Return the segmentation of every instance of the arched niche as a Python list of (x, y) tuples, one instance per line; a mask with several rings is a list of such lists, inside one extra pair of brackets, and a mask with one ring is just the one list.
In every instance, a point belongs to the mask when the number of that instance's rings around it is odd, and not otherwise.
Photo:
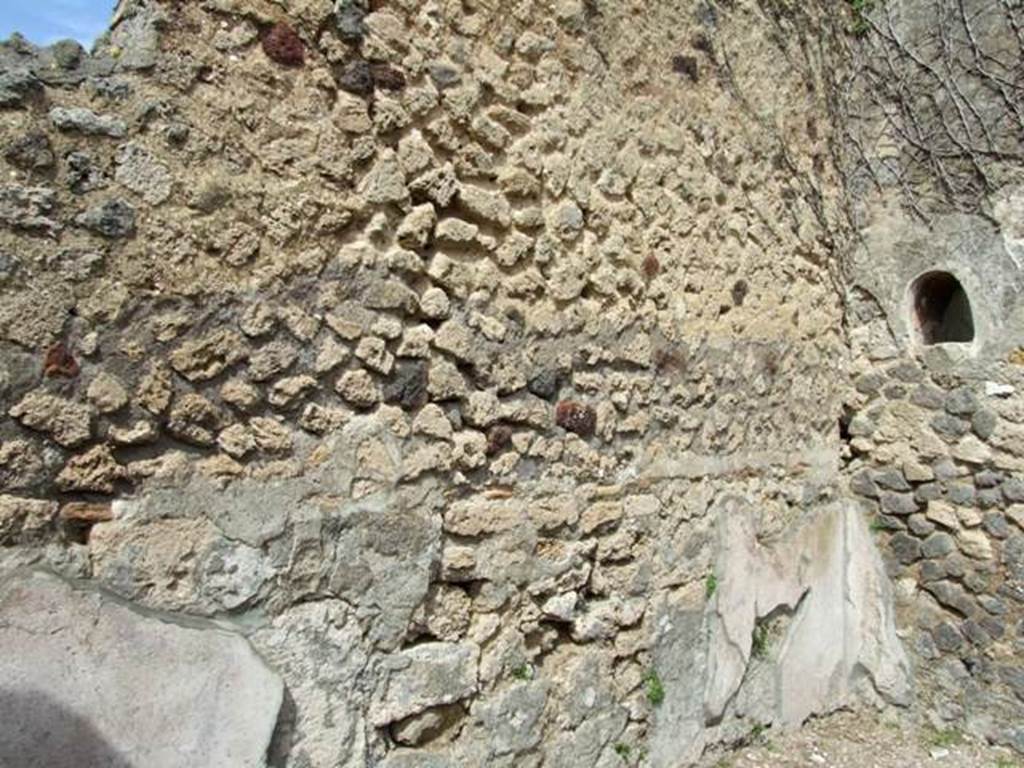
[(912, 323), (922, 344), (927, 346), (948, 343), (969, 343), (975, 340), (975, 324), (969, 296), (961, 283), (952, 273), (944, 271), (929, 271), (916, 278), (910, 288), (912, 315)]

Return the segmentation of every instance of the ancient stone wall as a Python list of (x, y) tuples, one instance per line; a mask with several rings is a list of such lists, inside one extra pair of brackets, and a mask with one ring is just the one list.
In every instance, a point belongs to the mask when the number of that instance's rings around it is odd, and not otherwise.
[[(896, 585), (898, 623), (913, 657), (921, 707), (939, 728), (965, 728), (988, 739), (1024, 750), (1024, 665), (1024, 431), (1021, 302), (1021, 152), (1024, 136), (1020, 115), (1021, 8), (1006, 4), (899, 1), (877, 8), (864, 18), (864, 35), (850, 88), (846, 171), (853, 215), (859, 231), (846, 266), (847, 316), (853, 361), (844, 457), (851, 493), (867, 500)], [(973, 322), (972, 339), (931, 337), (930, 296), (914, 293), (922, 274), (948, 273), (961, 285)]]
[[(860, 513), (844, 495), (839, 424), (848, 392), (840, 262), (850, 231), (834, 141), (833, 43), (848, 19), (823, 6), (635, 2), (222, 0), (187, 3), (129, 0), (91, 56), (69, 43), (40, 50), (16, 38), (0, 47), (0, 140), (6, 173), (0, 191), (0, 568), (16, 586), (0, 612), (10, 622), (26, 602), (67, 601), (67, 587), (24, 571), (46, 569), (169, 622), (202, 621), (244, 636), (284, 685), (267, 759), (277, 766), (675, 766), (766, 724), (789, 725), (846, 703), (910, 700), (909, 670), (891, 621), (889, 587)], [(40, 677), (76, 707), (88, 702), (64, 677)], [(114, 749), (127, 749), (115, 723), (93, 723)], [(213, 722), (219, 709), (195, 701), (195, 716)], [(210, 748), (195, 764), (233, 765)], [(135, 745), (137, 765), (164, 765)]]

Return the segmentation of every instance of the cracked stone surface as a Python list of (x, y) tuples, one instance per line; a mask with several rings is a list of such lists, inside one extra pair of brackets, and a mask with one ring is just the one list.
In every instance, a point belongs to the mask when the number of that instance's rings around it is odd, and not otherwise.
[(261, 660), (242, 636), (205, 622), (175, 622), (170, 617), (140, 612), (103, 593), (71, 584), (55, 576), (39, 571), (6, 576), (0, 597), (0, 766), (111, 766), (115, 768), (179, 768), (185, 764), (230, 768), (263, 766), (284, 693), (281, 679)]

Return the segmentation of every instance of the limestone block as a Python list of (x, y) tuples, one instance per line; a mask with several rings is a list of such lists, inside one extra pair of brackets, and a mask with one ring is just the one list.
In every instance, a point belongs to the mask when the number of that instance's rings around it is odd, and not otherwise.
[(1008, 508), (1006, 513), (1008, 518), (1010, 518), (1016, 525), (1022, 529), (1024, 529), (1024, 505), (1018, 504), (1014, 504)]
[(480, 648), (472, 643), (446, 643), (438, 642), (418, 645), (391, 655), (386, 662), (391, 668), (382, 696), (371, 708), (371, 718), (375, 725), (382, 726), (437, 706), (453, 703), (469, 696), (477, 691), (477, 670)]
[(282, 683), (241, 636), (192, 620), (187, 626), (165, 616), (144, 615), (97, 592), (78, 589), (52, 575), (31, 572), (9, 580), (0, 589), (0, 679), (4, 680), (0, 706), (0, 765), (44, 765), (54, 768), (90, 766), (169, 768), (192, 765), (214, 768), (262, 767), (283, 697)]
[(360, 408), (369, 408), (377, 404), (381, 398), (380, 389), (373, 377), (366, 371), (362, 369), (347, 371), (336, 383), (335, 389), (342, 398), (353, 405)]
[(464, 184), (459, 187), (459, 199), (468, 212), (479, 219), (498, 226), (507, 227), (511, 224), (511, 207), (507, 199), (500, 193), (492, 192), (482, 188)]
[(421, 205), (414, 207), (401, 223), (396, 232), (397, 240), (403, 247), (413, 249), (424, 247), (428, 242), (432, 233), (436, 219), (436, 215), (433, 204), (426, 203)]
[(444, 527), (446, 531), (462, 536), (473, 536), (490, 535), (510, 530), (521, 525), (525, 520), (525, 511), (521, 501), (514, 499), (489, 499), (476, 497), (454, 502), (446, 512), (444, 518)]
[(260, 402), (260, 393), (254, 386), (240, 379), (234, 378), (225, 382), (220, 389), (220, 394), (224, 401), (244, 411), (254, 408)]
[(406, 198), (408, 194), (405, 184), (404, 173), (395, 153), (391, 150), (385, 150), (380, 154), (379, 158), (359, 184), (358, 191), (368, 202), (377, 203), (397, 202)]
[(139, 383), (135, 398), (139, 405), (154, 415), (160, 415), (171, 402), (173, 387), (170, 371), (164, 366), (159, 364), (154, 364), (144, 373)]
[(371, 335), (360, 339), (355, 352), (355, 356), (362, 361), (370, 368), (385, 375), (390, 373), (394, 364), (394, 356), (389, 352), (383, 339)]
[(780, 723), (797, 725), (815, 712), (827, 711), (860, 696), (879, 696), (891, 702), (908, 703), (910, 668), (895, 631), (891, 590), (881, 561), (858, 509), (851, 505), (834, 505), (794, 530), (772, 548), (762, 548), (756, 540), (753, 518), (738, 499), (729, 499), (718, 512), (720, 553), (716, 571), (719, 586), (713, 597), (712, 636), (705, 693), (705, 715), (719, 718), (737, 691), (751, 658), (755, 621), (781, 609), (793, 615), (776, 664), (778, 686), (772, 706)]
[(955, 507), (945, 502), (937, 501), (929, 501), (926, 515), (927, 519), (932, 521), (950, 530), (956, 530), (960, 527)]
[(990, 560), (993, 556), (993, 550), (987, 534), (981, 528), (972, 528), (972, 529), (960, 531), (958, 535), (959, 545), (964, 554), (972, 558), (982, 560)]
[(294, 363), (298, 356), (298, 348), (287, 342), (273, 341), (254, 352), (251, 356), (248, 365), (250, 378), (257, 382), (263, 382), (285, 371)]
[(301, 398), (309, 391), (317, 387), (317, 380), (307, 375), (301, 375), (284, 378), (274, 384), (268, 397), (268, 401), (273, 405), (280, 407), (288, 407)]
[(420, 434), (444, 440), (451, 439), (453, 432), (452, 425), (442, 409), (436, 405), (430, 402), (416, 416), (411, 427), (415, 434)]
[(513, 685), (490, 699), (475, 713), (488, 735), (490, 747), (496, 755), (501, 755), (525, 752), (537, 746), (541, 738), (541, 717), (548, 697), (548, 684), (542, 681), (532, 681)]
[(208, 446), (214, 443), (216, 433), (224, 424), (224, 414), (208, 400), (201, 395), (190, 393), (176, 399), (167, 422), (167, 428), (170, 433), (183, 441), (203, 446)]
[(108, 447), (103, 445), (94, 447), (84, 454), (72, 457), (57, 478), (58, 487), (65, 491), (89, 491), (108, 494), (114, 491), (116, 482), (125, 477), (124, 467), (117, 463)]

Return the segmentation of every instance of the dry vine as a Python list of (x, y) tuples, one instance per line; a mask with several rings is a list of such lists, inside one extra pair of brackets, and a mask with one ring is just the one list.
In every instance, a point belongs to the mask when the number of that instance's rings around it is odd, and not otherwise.
[(1019, 171), (1024, 155), (1024, 3), (1017, 0), (927, 0), (920, 3), (890, 2), (863, 16), (864, 33), (859, 44), (851, 46), (854, 64), (843, 86), (848, 177), (855, 192), (867, 183), (899, 187), (910, 209), (923, 219), (935, 208), (977, 212), (984, 197), (1004, 183), (1007, 172)]

